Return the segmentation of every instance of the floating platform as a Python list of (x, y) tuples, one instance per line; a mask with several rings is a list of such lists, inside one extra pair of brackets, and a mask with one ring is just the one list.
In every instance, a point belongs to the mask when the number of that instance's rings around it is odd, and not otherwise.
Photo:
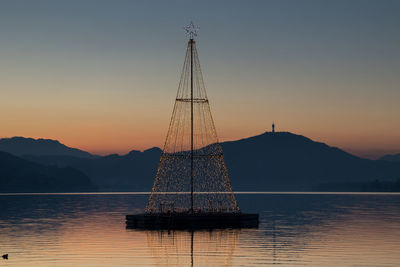
[(199, 229), (215, 229), (238, 228), (257, 228), (259, 223), (259, 214), (233, 213), (173, 213), (167, 214), (163, 213), (155, 214), (145, 214), (126, 215), (126, 227), (132, 229), (182, 229), (186, 230)]

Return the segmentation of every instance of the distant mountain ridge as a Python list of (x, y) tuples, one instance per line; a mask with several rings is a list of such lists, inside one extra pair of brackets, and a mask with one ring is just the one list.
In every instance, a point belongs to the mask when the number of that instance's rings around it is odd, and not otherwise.
[[(338, 148), (329, 146), (323, 143), (316, 142), (306, 137), (286, 132), (266, 132), (260, 135), (235, 141), (226, 142), (222, 144), (233, 187), (237, 190), (253, 190), (258, 187), (268, 191), (305, 191), (312, 190), (321, 184), (356, 183), (369, 182), (376, 179), (385, 180), (395, 180), (400, 178), (400, 164), (392, 162), (365, 159), (357, 157)], [(246, 183), (240, 182), (246, 179)]]
[(80, 158), (68, 156), (35, 156), (29, 155), (23, 156), (24, 159), (46, 165), (62, 167), (70, 166), (83, 172), (90, 177), (95, 184), (99, 186), (99, 190), (106, 191), (150, 191), (158, 165), (161, 154), (161, 149), (155, 147), (142, 152), (134, 150), (125, 155), (112, 154), (105, 156), (91, 159), (87, 158)]
[(88, 191), (96, 190), (89, 177), (80, 171), (70, 167), (61, 168), (54, 166), (45, 166), (37, 163), (31, 162), (13, 155), (9, 153), (0, 151), (0, 192), (65, 192)]
[(74, 148), (68, 147), (56, 140), (46, 139), (37, 139), (21, 137), (13, 137), (11, 138), (4, 138), (0, 139), (0, 151), (7, 152), (17, 156), (30, 155), (41, 156), (45, 155), (60, 156), (70, 156), (84, 158), (92, 158), (97, 157), (88, 152)]
[[(394, 181), (400, 178), (400, 163), (380, 160), (372, 160), (360, 158), (335, 147), (314, 141), (306, 137), (286, 132), (266, 132), (259, 135), (235, 141), (221, 142), (233, 189), (237, 191), (308, 191), (320, 188), (343, 188), (344, 184), (361, 185), (377, 180), (388, 181)], [(70, 166), (85, 173), (102, 191), (151, 191), (162, 149), (153, 148), (142, 152), (134, 150), (124, 156), (115, 154), (102, 157), (87, 158), (61, 155), (24, 155), (24, 159), (42, 164), (63, 167)]]
[(395, 162), (400, 162), (400, 153), (398, 154), (386, 155), (380, 158), (380, 160), (390, 161)]

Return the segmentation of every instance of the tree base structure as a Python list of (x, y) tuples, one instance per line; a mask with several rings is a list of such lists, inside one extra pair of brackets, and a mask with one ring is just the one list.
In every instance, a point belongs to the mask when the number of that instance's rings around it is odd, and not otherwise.
[(233, 213), (172, 213), (168, 214), (164, 213), (143, 213), (145, 214), (126, 215), (126, 227), (132, 229), (146, 229), (153, 230), (172, 229), (190, 230), (203, 229), (215, 229), (238, 228), (257, 228), (259, 223), (259, 214)]

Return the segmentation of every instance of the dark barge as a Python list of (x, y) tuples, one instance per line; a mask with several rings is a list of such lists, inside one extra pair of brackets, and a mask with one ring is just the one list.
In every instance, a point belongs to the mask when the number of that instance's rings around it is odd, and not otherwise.
[(172, 213), (168, 214), (164, 213), (142, 213), (144, 214), (126, 215), (126, 227), (130, 229), (164, 229), (168, 230), (183, 229), (187, 230), (206, 229), (215, 229), (238, 228), (257, 228), (259, 221), (259, 214), (235, 213)]

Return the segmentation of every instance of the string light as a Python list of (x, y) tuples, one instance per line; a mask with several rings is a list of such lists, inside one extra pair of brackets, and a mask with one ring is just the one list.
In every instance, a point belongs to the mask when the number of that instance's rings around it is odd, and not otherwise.
[[(181, 213), (188, 212), (203, 213), (226, 212), (240, 212), (239, 208), (232, 190), (221, 146), (218, 140), (204, 84), (196, 47), (196, 43), (192, 40), (197, 34), (197, 29), (192, 23), (185, 28), (190, 38), (187, 49), (175, 103), (169, 128), (153, 187), (146, 208), (147, 213)], [(193, 172), (193, 211), (191, 200), (191, 186), (192, 170)]]

